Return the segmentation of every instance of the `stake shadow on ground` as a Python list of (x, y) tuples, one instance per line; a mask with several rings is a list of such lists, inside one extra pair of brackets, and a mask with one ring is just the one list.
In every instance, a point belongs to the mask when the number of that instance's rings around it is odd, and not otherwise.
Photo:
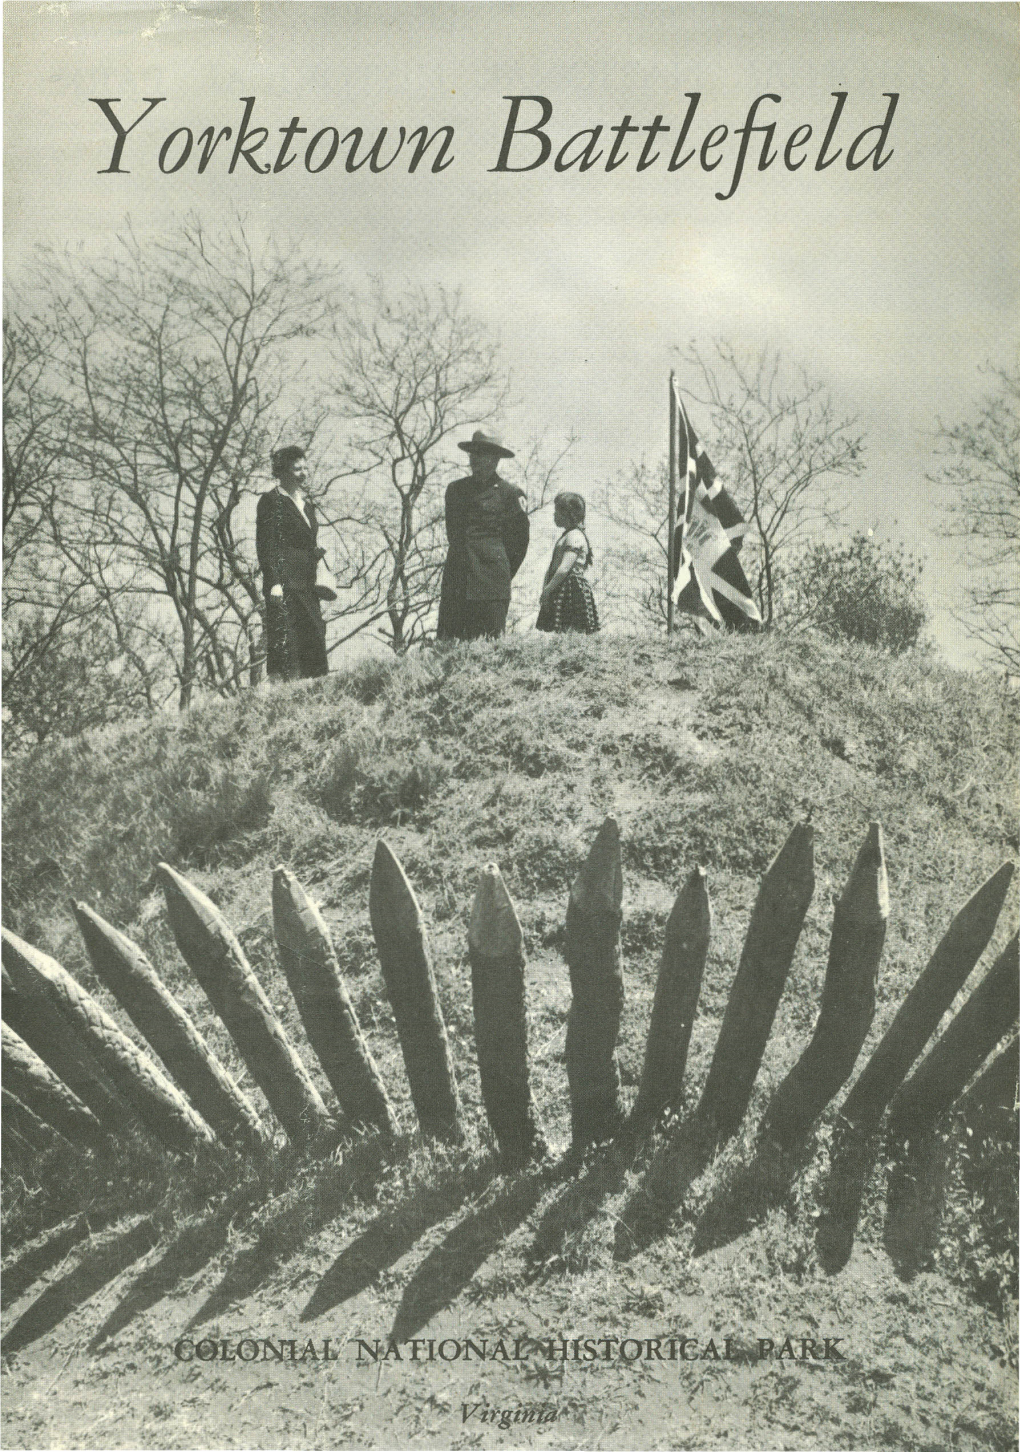
[(23, 1349), (52, 1330), (77, 1308), (156, 1245), (161, 1237), (161, 1226), (157, 1216), (146, 1216), (125, 1230), (116, 1231), (90, 1250), (68, 1274), (46, 1288), (17, 1320), (0, 1343), (0, 1352), (7, 1355)]
[(836, 1274), (845, 1267), (851, 1256), (859, 1222), (864, 1193), (876, 1167), (881, 1141), (877, 1133), (859, 1133), (848, 1127), (838, 1134), (832, 1153), (827, 1182), (824, 1189), (824, 1204), (816, 1232), (816, 1247), (820, 1263), (827, 1274)]
[(685, 1122), (652, 1156), (641, 1182), (629, 1198), (618, 1217), (614, 1241), (614, 1259), (618, 1262), (627, 1261), (666, 1234), (672, 1217), (681, 1206), (690, 1186), (712, 1160), (715, 1144), (707, 1138), (695, 1119)]
[(0, 1309), (5, 1309), (28, 1291), (34, 1282), (59, 1263), (75, 1246), (106, 1229), (120, 1214), (120, 1207), (110, 1203), (77, 1213), (48, 1230), (5, 1268), (0, 1283)]
[(352, 1195), (371, 1192), (377, 1185), (388, 1157), (394, 1153), (395, 1143), (374, 1136), (353, 1147), (340, 1163), (332, 1163), (263, 1225), (255, 1242), (241, 1251), (227, 1269), (221, 1280), (189, 1322), (186, 1329), (191, 1330), (223, 1313), (232, 1304), (245, 1300), (271, 1275), (281, 1261), (299, 1249), (307, 1240), (340, 1214)]
[(769, 1139), (760, 1141), (749, 1164), (742, 1166), (717, 1190), (697, 1222), (692, 1253), (697, 1257), (721, 1248), (743, 1235), (770, 1212), (783, 1204), (794, 1182), (813, 1156), (815, 1148), (814, 1137), (809, 1137), (784, 1147)]
[(921, 1132), (907, 1144), (891, 1145), (892, 1161), (888, 1176), (886, 1210), (883, 1229), (884, 1246), (900, 1279), (910, 1281), (928, 1264), (936, 1247), (950, 1174), (953, 1152), (946, 1135), (937, 1128), (930, 1128)]
[[(634, 1147), (619, 1140), (597, 1150), (575, 1179), (570, 1179), (544, 1212), (525, 1254), (528, 1265), (524, 1280), (533, 1282), (556, 1272), (560, 1268), (553, 1263), (565, 1260), (569, 1241), (580, 1234), (598, 1212), (602, 1204), (621, 1189), (635, 1156)], [(577, 1161), (568, 1155), (556, 1168), (550, 1182), (555, 1183), (577, 1170)]]
[(254, 1209), (257, 1199), (249, 1188), (227, 1198), (226, 1202), (203, 1216), (197, 1223), (184, 1227), (157, 1263), (142, 1272), (90, 1341), (88, 1350), (95, 1351), (110, 1337), (118, 1333), (134, 1319), (169, 1294), (180, 1281), (199, 1272), (226, 1244), (232, 1220), (240, 1211)]
[(421, 1264), (405, 1289), (390, 1335), (398, 1343), (414, 1337), (433, 1317), (453, 1303), (481, 1266), (531, 1214), (559, 1172), (558, 1167), (549, 1165), (517, 1176), (511, 1184), (496, 1193), (493, 1199), (458, 1223)]
[(301, 1321), (308, 1321), (324, 1314), (366, 1289), (380, 1273), (400, 1260), (430, 1228), (458, 1210), (468, 1198), (483, 1191), (496, 1173), (496, 1160), (489, 1158), (474, 1167), (454, 1170), (443, 1176), (437, 1184), (416, 1188), (397, 1209), (382, 1213), (347, 1246), (324, 1274), (301, 1315)]

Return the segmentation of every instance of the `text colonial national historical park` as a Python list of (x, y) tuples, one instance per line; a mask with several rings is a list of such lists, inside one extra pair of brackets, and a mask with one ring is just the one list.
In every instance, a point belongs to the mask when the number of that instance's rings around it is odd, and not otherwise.
[[(577, 117), (565, 122), (544, 95), (506, 95), (501, 134), (493, 134), (490, 172), (512, 174), (656, 172), (663, 177), (680, 171), (718, 173), (714, 197), (722, 202), (734, 197), (746, 170), (817, 173), (837, 165), (852, 173), (883, 168), (895, 154), (889, 140), (900, 93), (890, 91), (855, 106), (848, 91), (835, 90), (818, 115), (792, 114), (779, 93), (765, 92), (751, 100), (743, 117), (719, 117), (698, 91), (687, 92), (674, 114), (631, 115), (577, 127)], [(297, 113), (284, 121), (263, 114), (256, 96), (239, 97), (234, 117), (210, 124), (207, 118), (166, 127), (172, 111), (167, 97), (91, 97), (110, 148), (100, 174), (115, 176), (147, 168), (168, 176), (187, 171), (219, 177), (252, 172), (265, 176), (376, 174), (395, 169), (438, 174), (457, 164), (457, 136), (453, 125), (333, 125)]]

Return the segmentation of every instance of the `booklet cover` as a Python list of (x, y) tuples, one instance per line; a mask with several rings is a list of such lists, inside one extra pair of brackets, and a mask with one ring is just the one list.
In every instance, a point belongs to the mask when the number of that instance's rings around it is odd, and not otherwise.
[(1008, 1448), (1016, 1437), (1017, 1089), (1018, 255), (1016, 10), (999, 4), (14, 3), (5, 6), (3, 1297), (4, 1438), (8, 1448)]

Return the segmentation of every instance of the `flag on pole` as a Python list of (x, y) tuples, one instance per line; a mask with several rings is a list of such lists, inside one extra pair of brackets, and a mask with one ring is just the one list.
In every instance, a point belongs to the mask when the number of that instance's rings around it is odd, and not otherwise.
[(674, 379), (673, 387), (676, 398), (677, 437), (675, 441), (678, 477), (684, 490), (679, 509), (681, 520), (674, 537), (675, 578), (673, 600), (678, 607), (692, 614), (707, 613), (714, 621), (748, 631), (762, 620), (738, 556), (748, 525), (728, 492), (724, 489), (687, 416)]

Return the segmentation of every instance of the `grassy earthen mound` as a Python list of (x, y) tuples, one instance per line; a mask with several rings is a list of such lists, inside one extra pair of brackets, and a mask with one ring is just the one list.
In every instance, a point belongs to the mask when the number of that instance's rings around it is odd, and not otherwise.
[[(130, 1024), (90, 970), (69, 903), (80, 898), (137, 942), (261, 1114), (272, 1115), (175, 946), (153, 866), (164, 860), (221, 907), (323, 1098), (332, 1093), (310, 1048), (274, 950), (271, 907), (272, 868), (283, 863), (323, 908), (360, 1022), (404, 1131), (393, 1144), (365, 1135), (318, 1162), (279, 1143), (263, 1164), (189, 1165), (134, 1141), (109, 1158), (56, 1148), (5, 1167), (5, 1331), (17, 1349), (7, 1363), (7, 1446), (489, 1446), (495, 1433), (460, 1407), (556, 1403), (559, 1420), (515, 1439), (548, 1446), (1005, 1447), (1012, 1444), (1015, 1349), (1015, 1142), (990, 1155), (951, 1158), (915, 1265), (889, 1259), (884, 1166), (871, 1179), (853, 1257), (837, 1276), (821, 1269), (813, 1240), (832, 1114), (822, 1118), (783, 1206), (706, 1252), (696, 1227), (750, 1158), (761, 1109), (807, 1043), (817, 1014), (833, 907), (871, 820), (883, 823), (892, 907), (864, 1063), (956, 910), (1003, 861), (1017, 858), (1016, 703), (986, 679), (953, 672), (926, 656), (897, 659), (804, 636), (696, 641), (525, 637), (362, 663), (345, 673), (39, 749), (5, 769), (4, 923), (59, 960), (132, 1035)], [(466, 926), (481, 867), (497, 862), (525, 932), (533, 1097), (554, 1157), (570, 1139), (563, 1038), (571, 991), (561, 952), (567, 891), (605, 815), (618, 819), (623, 843), (625, 1005), (618, 1053), (625, 1100), (637, 1092), (665, 922), (677, 890), (696, 865), (705, 868), (714, 922), (688, 1064), (689, 1103), (703, 1086), (760, 877), (794, 823), (809, 816), (815, 829), (816, 889), (741, 1134), (696, 1180), (667, 1229), (630, 1260), (613, 1258), (616, 1220), (642, 1180), (643, 1160), (617, 1175), (596, 1159), (569, 1177), (550, 1165), (501, 1176), (483, 1113), (474, 1045)], [(399, 857), (425, 911), (469, 1135), (463, 1148), (421, 1145), (368, 920), (368, 877), (380, 833)], [(358, 1365), (355, 1339), (499, 1337), (732, 1337), (732, 1361), (609, 1361)], [(332, 1337), (342, 1359), (325, 1364), (181, 1367), (170, 1348), (183, 1337)], [(739, 1348), (784, 1335), (843, 1337), (838, 1363), (742, 1360)], [(969, 989), (1016, 928), (1015, 894)]]

